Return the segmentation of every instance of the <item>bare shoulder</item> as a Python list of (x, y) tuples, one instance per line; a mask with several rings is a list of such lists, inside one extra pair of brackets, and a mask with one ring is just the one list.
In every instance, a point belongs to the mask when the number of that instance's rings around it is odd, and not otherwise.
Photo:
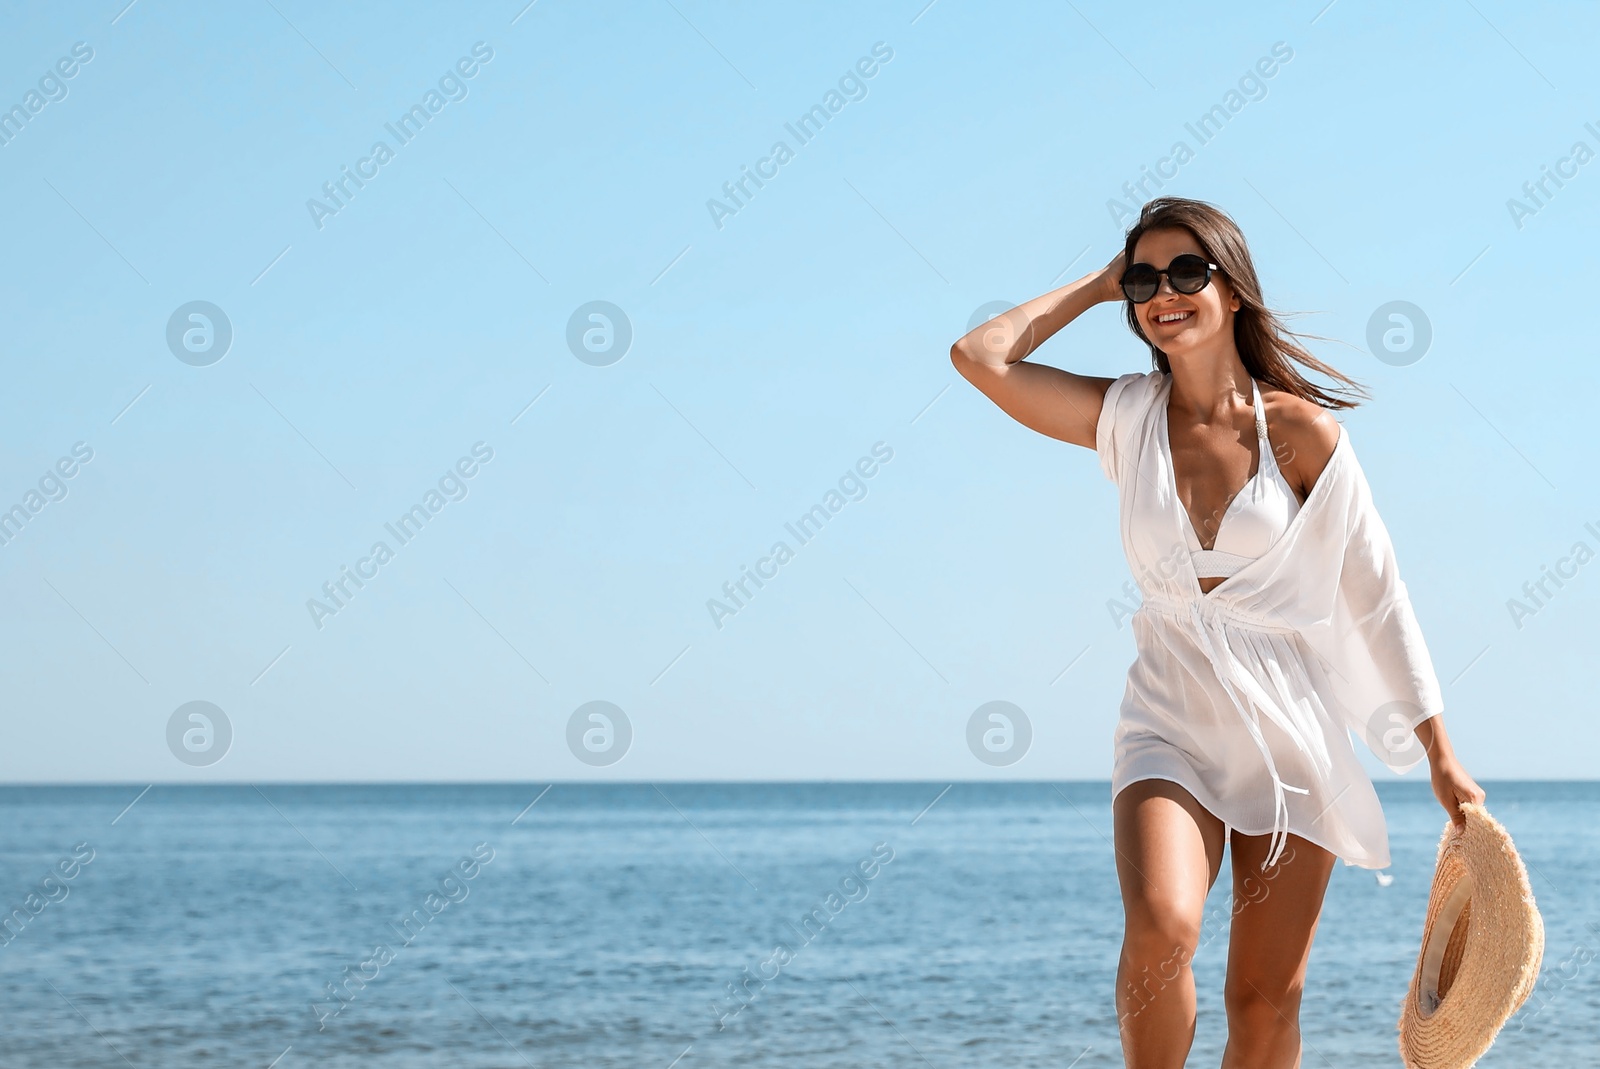
[(1302, 502), (1308, 497), (1331, 458), (1341, 434), (1341, 426), (1331, 411), (1313, 402), (1281, 390), (1263, 391), (1263, 402), (1267, 409), (1270, 434), (1279, 468)]

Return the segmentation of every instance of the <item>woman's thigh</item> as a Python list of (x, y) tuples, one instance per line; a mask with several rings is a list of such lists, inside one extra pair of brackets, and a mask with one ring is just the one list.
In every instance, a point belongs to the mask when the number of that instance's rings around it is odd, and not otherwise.
[(1298, 1002), (1324, 897), (1336, 858), (1331, 852), (1293, 833), (1277, 863), (1264, 872), (1259, 868), (1269, 853), (1270, 835), (1247, 836), (1234, 831), (1231, 844), (1234, 885), (1234, 913), (1231, 924), (1226, 990), (1231, 1006), (1262, 1002), (1280, 1011), (1291, 1010)]
[(1199, 935), (1206, 897), (1220, 870), (1226, 830), (1222, 821), (1203, 807), (1187, 789), (1172, 781), (1151, 779), (1132, 782), (1119, 792), (1113, 803), (1114, 837), (1118, 875), (1129, 931), (1162, 933), (1192, 939)]

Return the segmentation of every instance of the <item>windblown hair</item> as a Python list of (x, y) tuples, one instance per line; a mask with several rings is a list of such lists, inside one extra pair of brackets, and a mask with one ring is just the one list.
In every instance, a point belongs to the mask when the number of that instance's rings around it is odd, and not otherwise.
[[(1125, 261), (1132, 264), (1137, 240), (1148, 230), (1177, 227), (1189, 230), (1211, 262), (1216, 263), (1240, 299), (1241, 307), (1234, 315), (1234, 340), (1243, 365), (1254, 378), (1327, 408), (1353, 408), (1362, 402), (1348, 399), (1347, 394), (1370, 399), (1365, 387), (1315, 357), (1298, 339), (1331, 340), (1288, 330), (1279, 315), (1265, 305), (1260, 285), (1242, 230), (1224, 211), (1206, 202), (1171, 196), (1155, 198), (1144, 204), (1138, 219), (1126, 234)], [(1132, 302), (1125, 303), (1125, 316), (1130, 329), (1150, 347), (1155, 368), (1170, 375), (1169, 357), (1145, 336)], [(1292, 362), (1297, 362), (1351, 387), (1329, 393), (1300, 374)]]

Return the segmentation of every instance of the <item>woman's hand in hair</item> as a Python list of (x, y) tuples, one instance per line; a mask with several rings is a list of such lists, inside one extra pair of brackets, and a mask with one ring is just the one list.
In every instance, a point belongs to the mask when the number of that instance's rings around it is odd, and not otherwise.
[(1126, 268), (1126, 253), (1121, 250), (1099, 273), (1100, 299), (1104, 303), (1124, 300), (1124, 295), (1121, 289), (1121, 278)]

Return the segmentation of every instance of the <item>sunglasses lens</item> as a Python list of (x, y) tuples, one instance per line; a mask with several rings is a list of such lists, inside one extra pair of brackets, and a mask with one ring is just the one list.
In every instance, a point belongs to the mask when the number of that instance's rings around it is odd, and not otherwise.
[(1185, 254), (1175, 258), (1169, 266), (1169, 278), (1174, 289), (1182, 293), (1189, 294), (1197, 292), (1205, 286), (1208, 280), (1207, 276), (1208, 270), (1206, 261), (1192, 254)]
[(1158, 290), (1159, 277), (1154, 267), (1148, 264), (1138, 263), (1128, 268), (1122, 279), (1122, 288), (1126, 297), (1133, 303), (1143, 303), (1151, 299)]

